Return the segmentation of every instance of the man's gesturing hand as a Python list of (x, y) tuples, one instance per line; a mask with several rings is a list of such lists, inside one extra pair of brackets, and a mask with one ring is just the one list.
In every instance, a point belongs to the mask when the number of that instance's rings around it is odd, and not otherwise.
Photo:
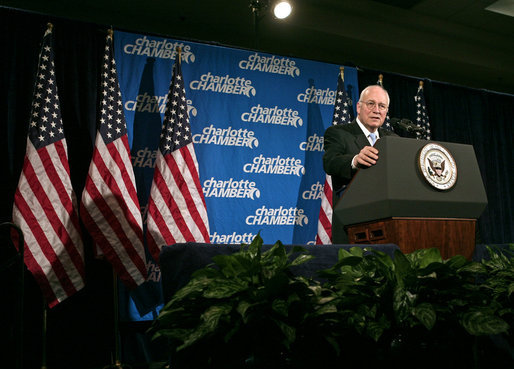
[(354, 157), (354, 163), (352, 163), (356, 166), (362, 166), (369, 167), (375, 164), (378, 159), (378, 150), (375, 148), (371, 146), (365, 146), (359, 153), (359, 154)]

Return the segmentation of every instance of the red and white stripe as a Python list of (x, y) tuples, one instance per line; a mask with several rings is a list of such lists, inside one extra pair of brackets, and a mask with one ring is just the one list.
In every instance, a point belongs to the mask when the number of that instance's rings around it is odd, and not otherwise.
[(333, 193), (331, 175), (326, 175), (321, 202), (318, 225), (318, 229), (316, 237), (316, 244), (332, 244), (332, 227), (333, 205), (333, 199), (332, 195)]
[(127, 136), (127, 134), (106, 145), (102, 138), (101, 134), (97, 132), (93, 157), (91, 161), (85, 188), (82, 195), (81, 216), (86, 227), (105, 257), (112, 265), (117, 275), (128, 287), (133, 288), (145, 282), (147, 272), (143, 242), (142, 219), (136, 189)]
[(25, 263), (34, 276), (41, 288), (49, 307), (53, 307), (84, 287), (85, 274), (83, 246), (76, 209), (76, 200), (71, 183), (67, 154), (67, 147), (64, 139), (36, 150), (31, 141), (27, 138), (27, 148), (23, 166), (15, 196), (13, 211), (13, 221), (22, 229), (25, 241)]
[(156, 161), (154, 176), (149, 199), (147, 223), (148, 233), (148, 247), (153, 256), (157, 261), (161, 248), (165, 245), (187, 242), (209, 242), (209, 226), (206, 208), (198, 173), (198, 165), (192, 142), (180, 149), (176, 150), (164, 157), (159, 149)]

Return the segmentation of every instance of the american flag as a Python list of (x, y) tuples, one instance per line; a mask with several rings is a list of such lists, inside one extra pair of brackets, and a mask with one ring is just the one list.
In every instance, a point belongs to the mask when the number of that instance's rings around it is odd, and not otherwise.
[(71, 184), (66, 141), (63, 129), (55, 75), (52, 33), (52, 27), (50, 24), (43, 38), (34, 89), (26, 149), (23, 166), (14, 198), (13, 213), (13, 222), (22, 229), (25, 241), (25, 263), (39, 285), (49, 307), (53, 307), (84, 287), (85, 274), (83, 245), (80, 232), (76, 198)]
[[(393, 129), (390, 123), (390, 119), (389, 112), (388, 110), (383, 126), (384, 126), (383, 128), (390, 130), (388, 131), (393, 131)], [(377, 85), (382, 86), (380, 87), (384, 88), (383, 83), (383, 76), (381, 73), (377, 82)]]
[(431, 135), (429, 119), (426, 107), (423, 89), (423, 83), (421, 80), (418, 88), (417, 93), (414, 97), (416, 104), (416, 126), (424, 128), (425, 132), (416, 132), (418, 140), (419, 139), (431, 140)]
[(148, 203), (147, 232), (148, 248), (155, 260), (158, 261), (160, 251), (163, 245), (186, 242), (198, 242), (209, 243), (209, 226), (205, 202), (199, 178), (198, 165), (193, 145), (180, 62), (180, 53), (178, 53), (178, 59), (175, 63), (173, 75), (169, 91), (167, 104), (156, 161), (155, 170)]
[(85, 226), (107, 260), (111, 263), (116, 274), (129, 288), (133, 288), (145, 282), (147, 273), (143, 240), (142, 219), (136, 190), (134, 173), (130, 157), (126, 123), (124, 115), (112, 44), (112, 37), (110, 33), (106, 38), (106, 42), (101, 79), (102, 95), (99, 110), (99, 122), (93, 154), (82, 198), (80, 213)]
[[(316, 244), (332, 244), (332, 226), (333, 204), (333, 191), (331, 177), (327, 174), (322, 195), (318, 224), (318, 230), (316, 238)], [(337, 93), (337, 97), (335, 103), (332, 125), (344, 124), (349, 124), (352, 120), (352, 102), (346, 92), (343, 75), (343, 70), (342, 67), (338, 78)]]

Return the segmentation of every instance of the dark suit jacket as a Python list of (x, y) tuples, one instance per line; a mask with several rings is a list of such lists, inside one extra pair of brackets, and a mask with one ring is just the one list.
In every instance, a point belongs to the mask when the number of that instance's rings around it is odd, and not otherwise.
[[(364, 146), (370, 146), (369, 142), (356, 121), (356, 119), (349, 124), (342, 124), (329, 127), (324, 134), (324, 148), (325, 152), (323, 158), (324, 171), (332, 177), (332, 181), (334, 194), (344, 186), (350, 182), (356, 171), (352, 169), (351, 162), (354, 156), (357, 155)], [(397, 135), (385, 129), (379, 128), (379, 136), (382, 137), (390, 135)]]

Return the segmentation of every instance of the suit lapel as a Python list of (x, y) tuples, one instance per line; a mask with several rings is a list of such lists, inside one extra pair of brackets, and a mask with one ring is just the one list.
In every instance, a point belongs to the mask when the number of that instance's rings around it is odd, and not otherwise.
[(368, 140), (365, 135), (361, 132), (360, 134), (355, 137), (355, 140), (356, 144), (359, 148), (363, 148), (365, 146), (370, 146), (370, 144)]
[(357, 146), (358, 150), (357, 152), (361, 150), (364, 146), (369, 146), (370, 144), (368, 140), (364, 134), (356, 121), (355, 121), (351, 123), (352, 127), (352, 132), (355, 137), (355, 145)]

